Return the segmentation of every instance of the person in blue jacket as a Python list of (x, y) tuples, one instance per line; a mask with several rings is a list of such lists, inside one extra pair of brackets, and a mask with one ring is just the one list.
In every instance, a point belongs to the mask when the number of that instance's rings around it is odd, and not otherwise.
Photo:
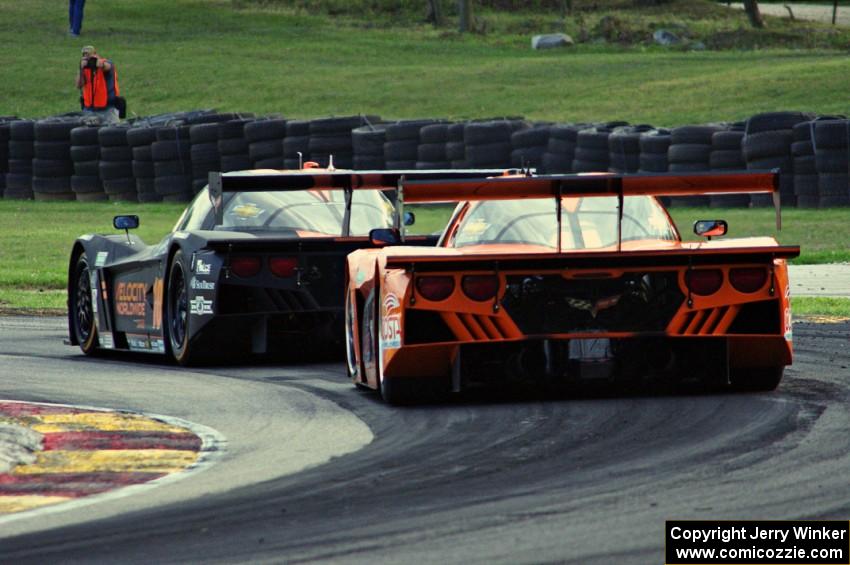
[(80, 35), (83, 18), (83, 15), (85, 0), (69, 0), (69, 34), (74, 37), (78, 37)]

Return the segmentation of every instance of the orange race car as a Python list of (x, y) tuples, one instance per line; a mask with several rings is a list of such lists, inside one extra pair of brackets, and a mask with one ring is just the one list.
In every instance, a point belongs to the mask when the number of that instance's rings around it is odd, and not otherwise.
[(724, 220), (697, 221), (693, 230), (707, 241), (685, 243), (657, 196), (735, 193), (773, 193), (779, 226), (778, 183), (774, 172), (715, 174), (506, 176), (486, 179), (400, 182), (396, 215), (401, 217), (406, 202), (460, 201), (435, 248), (404, 246), (404, 226), (371, 231), (372, 242), (386, 247), (356, 250), (347, 256), (346, 327), (348, 372), (355, 385), (379, 390), (388, 403), (414, 402), (433, 390), (455, 391), (512, 380), (532, 380), (555, 384), (590, 381), (642, 383), (650, 379), (693, 378), (746, 390), (773, 390), (780, 382), (785, 366), (792, 362), (791, 314), (786, 259), (799, 256), (799, 247), (779, 245), (773, 237), (711, 239), (727, 234)]

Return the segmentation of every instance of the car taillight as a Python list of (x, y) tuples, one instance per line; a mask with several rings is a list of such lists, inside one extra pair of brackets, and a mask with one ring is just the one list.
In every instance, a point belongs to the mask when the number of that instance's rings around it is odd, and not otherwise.
[(759, 267), (753, 267), (749, 268), (734, 268), (730, 270), (729, 277), (731, 283), (734, 288), (740, 292), (745, 293), (752, 293), (757, 291), (763, 287), (767, 280), (767, 269)]
[(469, 298), (476, 301), (485, 301), (494, 298), (499, 288), (499, 280), (493, 275), (470, 275), (462, 277), (461, 286), (464, 294)]
[(689, 270), (686, 274), (686, 283), (691, 292), (697, 295), (705, 296), (713, 294), (719, 290), (723, 282), (723, 274), (721, 270), (717, 269), (699, 269), (697, 270)]
[(269, 268), (274, 275), (280, 277), (290, 277), (294, 275), (297, 267), (297, 259), (292, 257), (272, 257), (269, 261)]
[(450, 276), (421, 276), (416, 278), (416, 288), (419, 294), (425, 298), (432, 301), (440, 301), (445, 299), (452, 294), (455, 285), (454, 278)]
[(241, 277), (251, 277), (259, 273), (261, 266), (261, 260), (257, 257), (234, 257), (230, 259), (230, 267), (233, 273)]

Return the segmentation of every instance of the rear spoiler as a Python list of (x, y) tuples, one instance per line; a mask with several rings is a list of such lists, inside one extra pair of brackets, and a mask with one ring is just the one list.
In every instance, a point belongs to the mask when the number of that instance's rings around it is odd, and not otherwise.
[(405, 202), (417, 202), (487, 200), (537, 198), (554, 198), (556, 203), (556, 215), (558, 223), (558, 250), (561, 251), (561, 204), (563, 196), (616, 196), (618, 200), (618, 251), (620, 247), (624, 197), (637, 195), (674, 196), (749, 193), (772, 193), (777, 229), (781, 229), (781, 215), (778, 168), (770, 171), (734, 171), (719, 173), (694, 173), (690, 174), (670, 173), (640, 174), (592, 173), (571, 175), (509, 176), (481, 179), (414, 180), (404, 182), (399, 190), (398, 201), (402, 207)]
[(401, 192), (401, 185), (409, 181), (428, 183), (432, 182), (480, 179), (497, 176), (512, 172), (500, 169), (427, 170), (359, 171), (304, 169), (306, 170), (273, 172), (258, 174), (239, 174), (215, 172), (209, 172), (209, 196), (215, 212), (216, 226), (223, 222), (222, 197), (225, 192), (290, 191), (340, 189), (345, 191), (346, 209), (342, 236), (348, 236), (350, 231), (351, 191), (357, 189), (397, 190)]

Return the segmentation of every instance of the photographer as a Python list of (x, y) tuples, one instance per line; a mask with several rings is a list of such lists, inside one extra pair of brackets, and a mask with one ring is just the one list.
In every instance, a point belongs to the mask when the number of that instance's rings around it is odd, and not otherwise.
[(112, 124), (119, 122), (119, 114), (116, 104), (116, 99), (120, 96), (116, 69), (111, 60), (99, 57), (93, 46), (84, 46), (82, 50), (82, 56), (76, 83), (81, 92), (81, 103), (84, 114), (90, 114), (97, 117), (102, 124)]

